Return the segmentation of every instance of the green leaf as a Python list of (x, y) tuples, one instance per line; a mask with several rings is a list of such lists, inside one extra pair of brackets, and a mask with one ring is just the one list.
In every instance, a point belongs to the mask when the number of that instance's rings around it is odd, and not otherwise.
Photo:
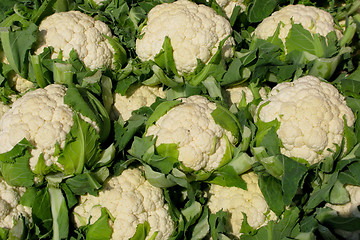
[(195, 86), (199, 85), (202, 81), (206, 79), (207, 77), (212, 76), (217, 80), (220, 81), (220, 80), (225, 73), (226, 71), (224, 68), (222, 61), (222, 49), (226, 40), (227, 40), (229, 36), (225, 38), (219, 43), (219, 44), (217, 52), (213, 55), (208, 64), (204, 65), (202, 62), (198, 63), (198, 67), (203, 66), (201, 70), (199, 72), (196, 68), (194, 71), (190, 76), (186, 78), (190, 85)]
[(266, 151), (271, 155), (276, 155), (280, 154), (280, 150), (281, 142), (277, 135), (276, 131), (277, 131), (280, 126), (280, 122), (276, 119), (270, 122), (264, 122), (260, 120), (257, 120), (256, 124), (258, 128), (258, 130), (255, 137), (255, 144), (257, 147), (261, 146), (265, 147)]
[(192, 234), (191, 239), (196, 240), (204, 239), (206, 237), (209, 232), (210, 227), (208, 222), (209, 212), (208, 208), (205, 207), (197, 223), (194, 227)]
[(0, 229), (0, 240), (7, 240), (8, 239), (9, 229), (1, 228)]
[(19, 217), (16, 221), (15, 219), (14, 225), (10, 230), (8, 233), (8, 240), (20, 240), (25, 239), (28, 233), (27, 232), (27, 228), (25, 224), (25, 221), (23, 217)]
[(328, 201), (330, 196), (330, 191), (333, 187), (337, 180), (338, 174), (338, 172), (336, 172), (330, 176), (327, 182), (326, 181), (323, 185), (316, 188), (314, 190), (311, 194), (309, 199), (306, 204), (304, 208), (307, 211), (309, 211), (317, 206), (322, 202), (324, 201)]
[(105, 108), (97, 98), (87, 90), (83, 88), (79, 87), (69, 86), (66, 93), (64, 97), (64, 103), (70, 106), (75, 111), (80, 113), (84, 116), (90, 118), (91, 120), (96, 122), (100, 129), (100, 137), (99, 141), (102, 142), (106, 140), (111, 130), (111, 126), (109, 116)]
[(125, 127), (118, 122), (115, 122), (114, 125), (115, 139), (116, 147), (120, 150), (118, 151), (122, 151), (133, 138), (134, 136), (141, 128), (145, 126), (145, 123), (147, 119), (145, 116), (136, 114), (130, 117), (125, 126)]
[(150, 231), (150, 226), (148, 222), (146, 221), (143, 223), (141, 223), (137, 225), (135, 234), (128, 240), (145, 240), (148, 235)]
[(255, 0), (249, 10), (248, 17), (249, 21), (252, 22), (259, 22), (270, 15), (278, 4), (278, 1), (276, 0)]
[(36, 35), (38, 28), (39, 27), (32, 23), (25, 28), (21, 30), (14, 31), (9, 28), (8, 29), (4, 28), (0, 29), (0, 37), (4, 53), (9, 63), (15, 72), (19, 74), (24, 77), (26, 77), (27, 71), (27, 65), (26, 63), (29, 52), (31, 50), (32, 46), (37, 40)]
[(226, 72), (221, 80), (221, 84), (222, 86), (241, 81), (242, 80), (241, 67), (243, 67), (243, 63), (239, 58), (235, 58), (230, 64), (227, 71)]
[(74, 194), (79, 195), (83, 195), (87, 193), (91, 194), (92, 195), (96, 195), (98, 190), (100, 189), (102, 185), (98, 182), (98, 180), (94, 177), (92, 173), (88, 172), (82, 174), (80, 174), (66, 180), (65, 182), (69, 188)]
[(53, 187), (49, 187), (48, 189), (50, 197), (51, 209), (53, 221), (53, 239), (56, 240), (66, 239), (68, 237), (69, 231), (69, 221), (68, 210), (66, 202), (61, 190), (61, 189)]
[(82, 120), (76, 113), (73, 118), (74, 123), (68, 135), (63, 151), (58, 158), (58, 162), (64, 167), (64, 174), (79, 174), (83, 172), (84, 165), (90, 163), (94, 163), (99, 156), (99, 137), (94, 128), (88, 123)]
[(117, 70), (122, 68), (127, 62), (127, 55), (126, 51), (122, 45), (120, 44), (119, 40), (113, 37), (108, 37), (110, 36), (103, 35), (109, 42), (112, 47), (113, 47), (115, 54), (114, 52), (114, 57), (115, 69)]
[(235, 115), (231, 113), (228, 109), (217, 103), (217, 107), (211, 114), (216, 124), (220, 125), (222, 127), (227, 130), (231, 132), (234, 137), (239, 141), (241, 140), (240, 131), (241, 127), (239, 122)]
[(177, 184), (163, 173), (158, 172), (153, 170), (149, 165), (144, 165), (145, 169), (145, 174), (146, 178), (153, 186), (161, 188), (168, 188), (176, 185)]
[(201, 215), (202, 211), (202, 206), (199, 202), (195, 201), (191, 201), (193, 202), (189, 202), (185, 208), (181, 210), (181, 212), (185, 218), (186, 219), (186, 223), (185, 227), (192, 226), (190, 225), (194, 224)]
[(13, 147), (13, 149), (7, 152), (0, 154), (0, 159), (1, 173), (5, 180), (9, 185), (16, 186), (20, 186), (29, 187), (34, 184), (34, 175), (30, 169), (29, 163), (29, 159), (32, 157), (28, 149), (33, 147), (26, 139), (22, 139), (18, 144)]
[(329, 201), (331, 204), (344, 204), (350, 201), (350, 197), (348, 192), (345, 188), (344, 183), (343, 185), (340, 181), (336, 181), (333, 187), (330, 192), (330, 196)]
[(154, 59), (155, 63), (161, 67), (163, 69), (165, 69), (167, 74), (174, 75), (178, 76), (178, 74), (173, 56), (173, 49), (171, 43), (171, 39), (167, 36), (165, 36), (164, 41), (162, 46), (162, 50), (156, 55)]
[(307, 171), (308, 170), (306, 166), (294, 160), (283, 155), (281, 156), (282, 158), (284, 167), (284, 173), (281, 180), (282, 182), (282, 189), (284, 193), (283, 200), (285, 205), (290, 205), (291, 202), (297, 191), (299, 187), (299, 184), (303, 177)]
[(271, 176), (261, 176), (260, 174), (259, 179), (259, 186), (264, 197), (270, 208), (276, 215), (280, 216), (285, 209), (285, 206), (283, 200), (282, 193), (282, 189), (281, 182), (273, 177)]
[(215, 78), (213, 76), (209, 76), (209, 77), (202, 81), (203, 86), (204, 85), (208, 92), (210, 97), (214, 99), (218, 98), (222, 100), (223, 100), (222, 91), (222, 89), (219, 82), (217, 82)]
[[(152, 72), (153, 70), (154, 74), (152, 78), (152, 81), (158, 82), (163, 84), (169, 87), (173, 88), (182, 86), (184, 83), (184, 81), (182, 77), (174, 76), (176, 77), (172, 78), (165, 74), (163, 70), (159, 67), (157, 65), (153, 65), (152, 68)], [(150, 79), (148, 79), (147, 82), (148, 85), (150, 80)]]
[(29, 187), (31, 188), (27, 188), (26, 191), (20, 199), (20, 204), (25, 206), (32, 207), (34, 203), (36, 197), (37, 191), (37, 189), (33, 187)]
[(105, 208), (101, 208), (101, 215), (99, 219), (88, 227), (86, 233), (86, 240), (110, 240), (111, 238), (112, 233), (112, 229), (109, 225), (109, 221), (110, 217), (108, 212)]
[(32, 207), (32, 215), (33, 221), (35, 225), (38, 229), (41, 235), (45, 235), (52, 231), (52, 215), (51, 210), (50, 195), (47, 188), (43, 188), (41, 189), (40, 189), (36, 192), (36, 196), (34, 200), (34, 203)]
[(246, 183), (231, 166), (226, 165), (217, 170), (207, 179), (205, 181), (209, 183), (227, 187), (236, 187), (244, 189), (248, 189)]
[(334, 215), (334, 210), (329, 208), (319, 208), (317, 209), (316, 210), (316, 219), (317, 219), (323, 224), (327, 227), (331, 229), (339, 229), (347, 231), (356, 231), (360, 230), (360, 218), (355, 217), (351, 217), (345, 218), (347, 217), (341, 217), (335, 214)]
[(210, 214), (209, 219), (210, 230), (211, 236), (213, 240), (217, 240), (221, 239), (217, 236), (222, 233), (227, 233), (228, 229), (227, 230), (228, 220), (228, 213), (222, 210), (218, 211), (215, 215), (214, 213)]
[(329, 56), (325, 38), (318, 34), (312, 34), (307, 30), (300, 24), (293, 24), (286, 39), (285, 45), (288, 53), (289, 53), (295, 50), (307, 52), (314, 55), (318, 57), (331, 57)]

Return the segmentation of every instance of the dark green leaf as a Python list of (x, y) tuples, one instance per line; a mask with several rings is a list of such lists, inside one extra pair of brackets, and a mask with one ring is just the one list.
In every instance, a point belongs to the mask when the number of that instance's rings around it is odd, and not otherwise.
[(69, 188), (74, 194), (79, 195), (83, 195), (87, 193), (91, 194), (92, 195), (96, 195), (98, 190), (101, 188), (101, 185), (94, 176), (93, 177), (91, 173), (82, 173), (84, 174), (77, 175), (73, 177), (66, 180), (65, 182)]
[(270, 15), (278, 4), (278, 1), (276, 0), (255, 0), (249, 10), (248, 17), (250, 22), (259, 22)]
[(86, 233), (86, 240), (107, 240), (111, 239), (112, 232), (112, 228), (109, 225), (109, 221), (110, 217), (108, 212), (105, 208), (101, 208), (101, 215), (99, 219), (94, 223), (89, 226)]
[(283, 155), (282, 156), (284, 167), (284, 173), (281, 180), (282, 182), (282, 189), (284, 193), (283, 200), (285, 204), (286, 205), (290, 205), (291, 202), (297, 191), (299, 187), (299, 184), (304, 175), (307, 171), (307, 167), (304, 165)]
[(0, 159), (1, 173), (5, 180), (9, 185), (16, 186), (20, 186), (29, 187), (34, 184), (34, 175), (30, 169), (29, 160), (32, 156), (29, 151), (29, 148), (33, 148), (26, 139), (22, 139), (17, 145), (15, 145), (13, 149), (6, 153), (0, 154)]
[(283, 200), (283, 196), (281, 182), (273, 177), (271, 176), (259, 176), (259, 186), (264, 196), (264, 197), (270, 208), (275, 214), (279, 216), (285, 210), (285, 206)]

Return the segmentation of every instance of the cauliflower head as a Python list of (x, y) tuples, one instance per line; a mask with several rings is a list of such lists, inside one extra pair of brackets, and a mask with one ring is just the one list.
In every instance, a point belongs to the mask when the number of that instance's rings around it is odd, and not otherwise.
[[(165, 37), (168, 36), (171, 40), (171, 44), (173, 48), (173, 55), (176, 67), (179, 74), (190, 73), (196, 68), (198, 58), (204, 63), (208, 63), (217, 50), (220, 42), (232, 33), (232, 29), (228, 20), (219, 15), (212, 9), (204, 5), (199, 5), (187, 0), (180, 0), (172, 3), (166, 3), (155, 6), (149, 13), (147, 24), (142, 30), (143, 37), (136, 40), (136, 52), (142, 61), (146, 61), (154, 58), (161, 51)], [(234, 41), (231, 36), (226, 41), (223, 47), (223, 56), (226, 58), (233, 56), (233, 49)]]
[[(39, 157), (42, 152), (46, 165), (57, 164), (57, 157), (54, 156), (55, 150), (55, 145), (59, 144), (60, 148), (64, 148), (66, 137), (70, 130), (73, 124), (73, 118), (74, 112), (69, 106), (64, 103), (63, 99), (66, 93), (66, 87), (62, 85), (53, 84), (41, 89), (37, 89), (27, 93), (13, 103), (11, 109), (6, 112), (0, 120), (0, 154), (10, 150), (20, 141), (25, 138), (36, 148), (29, 150), (32, 156), (29, 160), (30, 168), (34, 170)], [(97, 129), (96, 123), (90, 123)], [(84, 121), (91, 121), (85, 118)]]
[[(253, 101), (254, 97), (252, 92), (250, 88), (246, 86), (242, 85), (240, 85), (238, 86), (231, 87), (226, 89), (226, 93), (227, 93), (229, 98), (228, 100), (230, 104), (230, 105), (235, 104), (239, 104), (241, 101), (245, 93), (245, 99), (247, 104)], [(266, 89), (262, 87), (262, 88), (259, 89), (259, 93), (262, 99), (265, 99), (267, 94)]]
[(227, 150), (229, 144), (233, 144), (236, 140), (234, 136), (215, 122), (211, 114), (216, 108), (216, 104), (202, 96), (196, 95), (186, 98), (179, 99), (183, 102), (172, 108), (164, 115), (158, 119), (158, 121), (147, 129), (147, 136), (153, 135), (156, 139), (156, 146), (163, 144), (169, 144), (173, 143), (177, 144), (179, 153), (178, 160), (184, 164), (184, 166), (192, 169), (196, 171), (202, 169), (206, 171), (210, 171), (219, 167)]
[(131, 117), (132, 111), (136, 110), (144, 106), (149, 106), (156, 101), (156, 97), (165, 98), (165, 93), (162, 89), (162, 87), (150, 86), (141, 85), (141, 87), (135, 86), (130, 87), (125, 96), (120, 95), (122, 94), (116, 93), (114, 95), (114, 103), (112, 111), (112, 115), (113, 119), (118, 119), (120, 115), (126, 121)]
[(209, 191), (210, 195), (208, 205), (211, 212), (215, 213), (222, 210), (228, 213), (228, 217), (229, 219), (227, 228), (229, 232), (236, 236), (239, 236), (243, 220), (244, 220), (243, 213), (246, 213), (248, 224), (255, 229), (259, 228), (267, 224), (268, 221), (277, 219), (275, 213), (271, 211), (264, 198), (258, 185), (258, 176), (253, 172), (249, 172), (242, 175), (243, 180), (247, 183), (247, 190), (235, 187), (226, 187), (218, 185), (212, 185)]
[(14, 219), (18, 218), (21, 214), (25, 217), (30, 220), (31, 214), (31, 208), (24, 206), (20, 204), (20, 200), (21, 196), (26, 192), (26, 188), (20, 187), (13, 187), (7, 184), (4, 180), (0, 179), (0, 228), (11, 229), (14, 225)]
[[(355, 217), (360, 218), (360, 212), (358, 208), (360, 204), (360, 186), (348, 185), (345, 186), (345, 187), (349, 194), (350, 198), (350, 202), (347, 203), (342, 205), (336, 205), (328, 203), (325, 205), (330, 208), (331, 208), (336, 211), (337, 214), (342, 217)], [(352, 240), (359, 240), (360, 232), (360, 231), (350, 232), (342, 230), (334, 230), (345, 239)]]
[(289, 5), (275, 12), (270, 16), (264, 19), (257, 27), (254, 32), (255, 36), (262, 39), (267, 39), (275, 33), (279, 23), (283, 23), (280, 26), (279, 38), (284, 42), (292, 26), (292, 23), (296, 24), (300, 24), (307, 30), (314, 34), (316, 33), (325, 36), (334, 30), (337, 34), (339, 38), (341, 34), (339, 31), (335, 31), (333, 17), (327, 12), (318, 8), (311, 6), (307, 6), (298, 4), (300, 5)]
[(336, 149), (336, 145), (340, 146), (343, 139), (344, 123), (343, 117), (345, 117), (348, 126), (353, 126), (355, 119), (354, 114), (346, 104), (345, 97), (341, 95), (335, 87), (328, 83), (324, 82), (313, 76), (305, 76), (291, 82), (280, 83), (271, 90), (267, 98), (258, 105), (258, 113), (259, 119), (265, 122), (269, 122), (276, 119), (280, 122), (280, 126), (276, 133), (283, 144), (281, 151), (284, 155), (291, 157), (302, 158), (306, 160), (311, 164), (317, 163), (326, 157), (331, 155)]
[(221, 7), (228, 18), (230, 18), (234, 9), (236, 6), (240, 6), (242, 11), (243, 11), (247, 8), (246, 7), (244, 3), (244, 0), (216, 0), (217, 4)]
[(75, 215), (75, 221), (78, 226), (85, 225), (90, 217), (90, 223), (95, 222), (101, 215), (101, 207), (106, 207), (111, 214), (115, 219), (112, 225), (113, 230), (112, 239), (128, 239), (134, 235), (137, 225), (146, 221), (150, 224), (150, 231), (149, 236), (158, 231), (157, 239), (168, 239), (174, 230), (174, 224), (168, 212), (168, 205), (164, 203), (164, 197), (161, 189), (153, 186), (145, 179), (143, 170), (139, 168), (129, 168), (122, 172), (120, 176), (110, 178), (104, 185), (98, 196), (86, 195), (81, 197), (79, 205), (75, 207), (74, 211)]
[(103, 35), (110, 37), (113, 37), (110, 29), (106, 24), (78, 11), (70, 11), (68, 12), (59, 12), (49, 16), (40, 23), (39, 30), (39, 43), (35, 52), (37, 54), (42, 53), (44, 48), (51, 46), (54, 48), (54, 53), (52, 57), (55, 58), (62, 52), (63, 59), (68, 59), (71, 51), (73, 48), (75, 50), (84, 64), (92, 70), (103, 67), (113, 67), (114, 56), (114, 50), (108, 41)]

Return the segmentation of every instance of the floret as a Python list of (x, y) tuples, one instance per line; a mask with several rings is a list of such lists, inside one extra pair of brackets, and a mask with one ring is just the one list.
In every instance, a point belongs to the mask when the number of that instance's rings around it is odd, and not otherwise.
[(247, 183), (247, 190), (235, 187), (225, 187), (217, 185), (212, 185), (209, 192), (210, 194), (208, 205), (211, 212), (215, 213), (221, 210), (225, 211), (227, 213), (229, 221), (228, 222), (227, 228), (229, 232), (236, 236), (240, 236), (241, 227), (244, 220), (243, 212), (246, 214), (248, 224), (255, 229), (257, 229), (267, 224), (268, 221), (273, 220), (277, 218), (274, 212), (271, 211), (262, 194), (258, 185), (258, 176), (253, 172), (249, 172), (242, 175), (243, 180)]
[(130, 88), (124, 96), (118, 93), (114, 93), (114, 103), (112, 111), (113, 119), (118, 119), (120, 115), (123, 120), (127, 121), (130, 118), (132, 111), (136, 110), (144, 106), (149, 106), (156, 101), (156, 97), (165, 98), (165, 93), (161, 87), (152, 87), (143, 85), (139, 87), (134, 86)]
[(31, 220), (31, 208), (24, 206), (20, 204), (20, 200), (21, 196), (25, 193), (26, 189), (22, 187), (14, 187), (10, 186), (2, 179), (0, 179), (0, 228), (11, 229), (14, 225), (14, 220), (18, 219), (20, 215), (21, 215)]
[(286, 38), (293, 24), (301, 24), (304, 28), (312, 33), (317, 33), (325, 37), (329, 32), (335, 31), (340, 38), (342, 32), (336, 31), (334, 21), (332, 16), (327, 12), (318, 8), (311, 6), (307, 6), (299, 4), (297, 5), (289, 5), (275, 12), (270, 16), (264, 19), (257, 27), (254, 32), (257, 37), (265, 40), (274, 35), (280, 23), (280, 27), (279, 38), (285, 43)]
[(234, 136), (215, 122), (211, 114), (216, 108), (216, 104), (202, 96), (196, 95), (190, 97), (181, 99), (182, 103), (172, 108), (153, 125), (148, 128), (146, 135), (148, 136), (153, 135), (156, 139), (156, 146), (163, 144), (169, 144), (174, 143), (178, 145), (178, 149), (179, 155), (178, 160), (190, 169), (197, 170), (203, 169), (209, 171), (217, 168), (221, 165), (229, 144), (233, 144), (236, 140)]
[(86, 66), (92, 70), (103, 67), (113, 68), (114, 50), (107, 39), (103, 36), (113, 37), (109, 27), (104, 23), (78, 11), (70, 11), (68, 12), (59, 12), (49, 16), (40, 23), (39, 30), (40, 31), (38, 45), (35, 53), (38, 54), (42, 53), (44, 48), (51, 46), (55, 49), (52, 58), (56, 58), (61, 53), (64, 60), (69, 59), (71, 50), (74, 49)]
[[(224, 18), (219, 15), (212, 9), (204, 5), (198, 5), (190, 1), (184, 0), (180, 0), (172, 3), (166, 3), (155, 6), (148, 14), (147, 25), (141, 30), (142, 37), (136, 40), (136, 52), (142, 61), (153, 60), (155, 56), (159, 53), (162, 48), (163, 43), (166, 36), (170, 38), (173, 51), (173, 55), (176, 67), (180, 75), (193, 72), (197, 65), (199, 59), (206, 64), (217, 51), (220, 42), (232, 33), (232, 29), (229, 22)], [(231, 36), (226, 41), (223, 47), (223, 57), (228, 58), (233, 56), (233, 49), (234, 41)]]
[(81, 197), (79, 205), (75, 207), (74, 211), (75, 215), (75, 221), (78, 226), (85, 225), (90, 219), (90, 223), (94, 222), (101, 216), (101, 207), (105, 207), (115, 219), (112, 225), (113, 232), (112, 239), (128, 239), (134, 235), (137, 225), (146, 221), (150, 224), (150, 231), (149, 236), (152, 236), (154, 232), (158, 232), (156, 239), (168, 239), (174, 230), (174, 223), (168, 212), (168, 205), (164, 203), (164, 198), (162, 190), (151, 185), (143, 176), (144, 172), (141, 168), (129, 168), (122, 172), (120, 176), (110, 178), (104, 185), (102, 191), (99, 192), (99, 196), (86, 195)]
[(353, 112), (346, 104), (345, 99), (334, 86), (328, 83), (324, 82), (313, 76), (306, 76), (293, 81), (281, 83), (274, 87), (268, 95), (267, 99), (260, 103), (258, 107), (259, 119), (265, 122), (269, 122), (276, 119), (280, 122), (280, 127), (276, 132), (282, 143), (281, 152), (286, 156), (305, 159), (311, 164), (317, 163), (334, 152), (337, 146), (341, 146), (344, 136), (345, 118), (347, 126), (353, 126), (355, 119)]

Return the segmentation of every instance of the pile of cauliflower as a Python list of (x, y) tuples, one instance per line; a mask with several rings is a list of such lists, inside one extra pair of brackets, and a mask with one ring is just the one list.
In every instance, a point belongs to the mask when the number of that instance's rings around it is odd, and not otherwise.
[[(44, 18), (38, 25), (38, 35), (31, 54), (40, 55), (50, 46), (52, 50), (51, 59), (61, 62), (67, 62), (74, 51), (88, 70), (106, 75), (111, 72), (113, 86), (110, 96), (111, 107), (107, 110), (112, 122), (113, 131), (103, 144), (119, 147), (118, 140), (124, 135), (132, 138), (123, 152), (116, 152), (113, 162), (105, 164), (106, 179), (99, 180), (102, 172), (93, 172), (94, 168), (85, 165), (84, 172), (100, 183), (96, 194), (87, 193), (76, 198), (78, 202), (70, 209), (69, 218), (70, 229), (87, 229), (99, 220), (104, 209), (110, 214), (107, 223), (112, 232), (111, 239), (131, 239), (142, 224), (148, 223), (150, 227), (146, 239), (179, 239), (179, 229), (197, 229), (186, 225), (197, 224), (198, 219), (188, 221), (185, 208), (191, 204), (183, 202), (190, 194), (192, 203), (199, 193), (192, 193), (191, 187), (199, 182), (204, 185), (201, 202), (203, 208), (209, 211), (206, 221), (221, 211), (226, 213), (224, 229), (230, 237), (241, 238), (244, 226), (248, 224), (254, 232), (270, 223), (275, 224), (284, 217), (273, 209), (260, 183), (261, 174), (270, 175), (262, 165), (259, 156), (248, 156), (253, 164), (240, 173), (236, 172), (239, 167), (239, 148), (245, 146), (242, 153), (250, 155), (261, 137), (256, 131), (263, 125), (269, 126), (276, 125), (275, 134), (279, 144), (280, 154), (305, 165), (307, 169), (321, 169), (324, 159), (339, 157), (335, 154), (341, 148), (340, 158), (351, 152), (345, 132), (356, 128), (357, 114), (348, 105), (346, 97), (333, 84), (306, 72), (284, 82), (264, 84), (260, 80), (255, 88), (241, 82), (220, 88), (219, 95), (207, 94), (206, 83), (200, 86), (201, 91), (172, 99), (170, 91), (180, 92), (190, 86), (184, 79), (198, 73), (198, 67), (211, 65), (215, 57), (220, 65), (226, 66), (226, 62), (243, 54), (237, 50), (236, 44), (242, 36), (238, 32), (234, 33), (230, 20), (235, 8), (245, 13), (251, 5), (247, 1), (235, 0), (216, 0), (218, 11), (210, 7), (187, 0), (178, 0), (173, 2), (159, 3), (146, 13), (146, 20), (137, 26), (138, 33), (131, 50), (126, 51), (129, 57), (134, 55), (138, 64), (128, 73), (124, 70), (115, 69), (117, 54), (114, 45), (117, 33), (104, 22), (108, 16), (87, 12), (83, 9), (54, 13)], [(76, 140), (71, 131), (77, 116), (88, 124), (98, 135), (101, 130), (96, 122), (84, 116), (64, 101), (69, 84), (52, 83), (43, 88), (13, 71), (8, 71), (5, 75), (14, 94), (8, 103), (0, 102), (0, 162), (25, 138), (30, 144), (28, 166), (35, 176), (43, 164), (55, 172), (63, 172), (64, 166), (59, 161), (59, 155), (71, 141)], [(330, 13), (317, 7), (300, 5), (281, 7), (259, 23), (249, 39), (271, 39), (277, 30), (286, 50), (286, 42), (293, 24), (299, 24), (311, 34), (319, 34), (324, 37), (334, 31), (339, 40), (343, 35)], [(142, 64), (154, 65), (158, 57), (164, 53), (164, 41), (170, 39), (173, 61), (176, 69), (174, 79), (180, 81), (175, 89), (159, 84), (142, 84), (126, 76)], [(27, 218), (31, 225), (33, 216), (30, 207), (24, 206), (20, 200), (27, 190), (23, 187), (12, 186), (0, 177), (0, 228), (10, 230), (21, 216)], [(349, 183), (346, 187), (350, 201), (344, 204), (332, 204), (324, 200), (325, 207), (333, 209), (334, 215), (345, 217), (359, 217), (360, 187)], [(134, 138), (149, 139), (154, 145), (142, 153), (145, 157), (132, 156), (130, 148)], [(242, 179), (246, 187), (228, 186), (227, 177), (232, 174)], [(98, 9), (104, 9), (110, 1), (88, 0), (88, 5)], [(180, 186), (182, 190), (178, 200), (170, 201), (169, 192)], [(171, 190), (151, 185), (154, 178), (159, 182), (171, 182)], [(336, 229), (336, 233), (349, 239), (356, 239), (357, 234)], [(135, 132), (124, 133), (135, 125), (143, 119), (147, 120)], [(167, 173), (160, 172), (165, 167), (161, 164), (168, 159), (172, 161)], [(141, 14), (132, 12), (131, 20), (134, 25)], [(247, 145), (242, 143), (246, 131), (251, 131)], [(7, 67), (9, 62), (1, 51), (1, 63)], [(223, 121), (216, 115), (219, 108), (227, 118)], [(100, 84), (95, 86), (99, 100), (101, 96)], [(83, 78), (78, 85), (90, 88)], [(42, 182), (34, 181), (33, 188), (41, 187)], [(174, 210), (176, 203), (180, 202), (181, 208)], [(68, 174), (64, 179), (71, 178), (77, 174)], [(100, 159), (107, 158), (106, 154), (100, 153)], [(129, 85), (125, 93), (120, 88)], [(167, 54), (164, 61), (172, 61)], [(123, 82), (116, 86), (119, 77)], [(282, 182), (281, 176), (274, 181)], [(210, 238), (210, 231), (204, 238)]]

